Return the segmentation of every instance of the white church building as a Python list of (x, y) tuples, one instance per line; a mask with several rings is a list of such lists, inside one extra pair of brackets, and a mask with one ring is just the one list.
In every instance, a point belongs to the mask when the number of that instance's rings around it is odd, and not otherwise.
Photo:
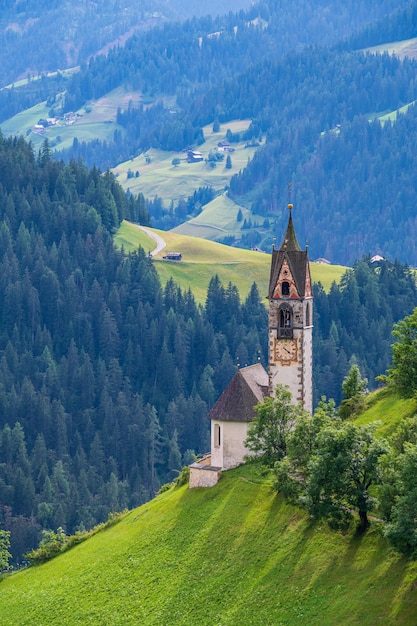
[(256, 417), (254, 408), (266, 395), (273, 396), (278, 384), (286, 385), (292, 393), (294, 403), (301, 404), (306, 411), (312, 412), (312, 333), (313, 301), (310, 270), (307, 250), (301, 250), (296, 237), (292, 217), (292, 205), (288, 204), (289, 218), (282, 246), (277, 250), (273, 250), (272, 255), (268, 296), (268, 372), (259, 364), (239, 369), (208, 414), (211, 424), (211, 452), (190, 466), (190, 487), (208, 487), (217, 483), (222, 471), (238, 466), (250, 452), (245, 446), (249, 423)]

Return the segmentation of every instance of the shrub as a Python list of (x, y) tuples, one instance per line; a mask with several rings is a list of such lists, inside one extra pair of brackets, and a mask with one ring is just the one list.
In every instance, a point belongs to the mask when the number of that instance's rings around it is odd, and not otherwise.
[(190, 474), (190, 470), (189, 466), (185, 466), (187, 467), (183, 467), (181, 471), (175, 481), (177, 487), (189, 483)]
[(169, 482), (171, 483), (166, 483), (160, 487), (157, 493), (157, 495), (159, 495), (168, 491), (173, 487), (175, 483), (173, 482)]

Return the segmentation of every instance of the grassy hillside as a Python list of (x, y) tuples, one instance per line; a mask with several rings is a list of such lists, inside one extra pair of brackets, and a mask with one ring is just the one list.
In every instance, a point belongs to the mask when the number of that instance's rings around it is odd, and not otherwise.
[(185, 487), (173, 489), (126, 515), (117, 525), (102, 532), (45, 565), (25, 570), (1, 580), (0, 623), (9, 626), (98, 624), (110, 626), (136, 624), (161, 626), (192, 625), (253, 626), (304, 625), (315, 626), (394, 624), (414, 625), (416, 612), (415, 587), (417, 583), (417, 563), (408, 562), (389, 549), (375, 524), (367, 534), (359, 538), (352, 531), (346, 534), (330, 532), (325, 524), (312, 524), (303, 512), (284, 503), (267, 482), (258, 478), (252, 465), (225, 472), (218, 486), (210, 489), (189, 490)]
[[(242, 212), (242, 218), (251, 219), (254, 217), (249, 210), (239, 206), (225, 194), (221, 194), (204, 206), (202, 212), (196, 217), (174, 228), (172, 232), (213, 240), (221, 238), (227, 235), (234, 235), (238, 237), (241, 230), (241, 222), (236, 221), (239, 208)], [(259, 217), (258, 221), (261, 225), (264, 219)]]
[(365, 52), (369, 52), (377, 54), (381, 54), (386, 53), (397, 56), (402, 59), (406, 57), (411, 58), (417, 58), (417, 38), (412, 38), (412, 39), (390, 42), (382, 44), (365, 49)]
[(388, 388), (384, 388), (370, 394), (367, 399), (365, 409), (355, 421), (357, 424), (362, 425), (374, 422), (379, 422), (378, 428), (377, 432), (382, 436), (389, 437), (395, 429), (399, 421), (403, 418), (414, 416), (417, 412), (417, 403), (415, 399), (402, 399)]
[[(252, 284), (256, 282), (262, 296), (266, 295), (268, 286), (271, 256), (267, 254), (227, 246), (196, 237), (191, 237), (172, 232), (168, 232), (152, 229), (166, 241), (168, 247), (155, 257), (155, 265), (163, 285), (171, 277), (184, 289), (191, 288), (197, 301), (204, 302), (206, 297), (207, 287), (212, 276), (218, 274), (223, 284), (227, 285), (229, 281), (238, 286), (241, 298), (245, 298), (249, 291)], [(124, 247), (126, 251), (135, 249), (140, 245), (148, 252), (155, 247), (155, 242), (133, 224), (124, 221), (115, 237), (116, 244)], [(333, 281), (339, 282), (341, 276), (347, 268), (341, 266), (310, 263), (314, 283), (320, 281), (327, 290)], [(165, 261), (161, 259), (167, 251), (180, 251), (183, 256), (183, 261), (179, 262)]]
[(111, 141), (116, 128), (124, 133), (124, 129), (116, 123), (117, 108), (127, 106), (130, 100), (134, 105), (140, 101), (140, 93), (127, 91), (122, 88), (117, 88), (106, 96), (95, 101), (77, 111), (80, 116), (74, 124), (66, 124), (63, 119), (55, 126), (48, 127), (45, 133), (39, 134), (32, 131), (39, 119), (49, 117), (49, 108), (45, 102), (39, 104), (18, 114), (1, 124), (2, 133), (6, 136), (20, 134), (28, 137), (36, 149), (40, 147), (45, 138), (49, 139), (50, 145), (58, 150), (71, 147), (75, 137), (81, 142), (87, 142), (97, 139), (104, 141)]
[[(113, 169), (114, 174), (118, 177), (118, 181), (124, 189), (129, 188), (132, 193), (143, 193), (145, 197), (152, 198), (157, 195), (163, 199), (167, 207), (171, 200), (177, 201), (181, 198), (187, 198), (199, 187), (211, 186), (217, 191), (222, 191), (229, 183), (232, 176), (247, 165), (248, 159), (252, 158), (257, 148), (245, 148), (245, 142), (233, 143), (234, 152), (230, 153), (232, 164), (232, 169), (225, 169), (226, 157), (213, 168), (204, 161), (193, 163), (186, 163), (186, 154), (152, 149), (137, 157), (119, 165)], [(238, 120), (225, 123), (218, 132), (213, 132), (211, 125), (205, 126), (203, 130), (205, 141), (198, 149), (206, 159), (209, 153), (216, 149), (218, 142), (225, 139), (227, 130), (237, 133), (246, 130), (250, 124), (250, 120)], [(139, 178), (126, 178), (129, 170), (133, 172), (139, 171)], [(174, 157), (180, 158), (180, 164), (176, 167), (171, 164)], [(235, 209), (234, 218), (238, 209)]]

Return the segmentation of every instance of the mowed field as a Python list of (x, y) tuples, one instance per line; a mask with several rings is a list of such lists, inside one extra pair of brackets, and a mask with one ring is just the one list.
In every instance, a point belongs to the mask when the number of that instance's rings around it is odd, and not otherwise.
[[(230, 281), (237, 286), (242, 300), (246, 297), (253, 283), (257, 283), (261, 297), (266, 296), (268, 288), (271, 256), (265, 253), (231, 247), (204, 239), (174, 233), (151, 229), (166, 241), (167, 247), (156, 256), (153, 261), (163, 287), (171, 276), (184, 290), (190, 288), (198, 302), (204, 303), (210, 279), (217, 274), (225, 287)], [(155, 242), (135, 225), (125, 221), (115, 236), (115, 244), (128, 252), (134, 250), (141, 246), (147, 254), (155, 248)], [(330, 287), (333, 281), (338, 282), (343, 274), (348, 268), (342, 266), (311, 263), (311, 269), (313, 282), (321, 282), (327, 291)], [(163, 260), (163, 256), (168, 252), (181, 252), (183, 260), (179, 262)]]
[[(175, 203), (181, 198), (187, 199), (197, 188), (211, 186), (218, 192), (225, 189), (228, 185), (232, 176), (247, 165), (247, 161), (253, 157), (256, 148), (245, 148), (245, 142), (233, 143), (234, 152), (230, 153), (232, 164), (231, 170), (225, 168), (227, 153), (222, 161), (213, 168), (204, 161), (193, 163), (186, 163), (186, 152), (173, 152), (151, 149), (135, 158), (118, 165), (113, 171), (122, 187), (136, 194), (141, 193), (148, 198), (160, 197), (168, 208), (172, 199)], [(219, 132), (214, 133), (211, 124), (203, 128), (205, 143), (195, 148), (202, 153), (205, 160), (210, 152), (216, 149), (218, 143), (226, 138), (226, 133), (228, 129), (235, 133), (244, 131), (250, 126), (250, 120), (235, 120), (222, 125)], [(177, 166), (171, 165), (174, 158), (179, 158), (181, 163)], [(129, 169), (133, 174), (139, 173), (139, 177), (128, 178)]]
[(1, 124), (1, 130), (5, 136), (14, 135), (23, 135), (33, 143), (35, 150), (39, 148), (46, 137), (51, 145), (58, 150), (70, 147), (75, 137), (80, 142), (87, 142), (97, 139), (101, 141), (111, 141), (116, 128), (123, 133), (124, 129), (116, 123), (117, 107), (127, 107), (130, 100), (136, 106), (141, 98), (140, 93), (127, 91), (122, 88), (118, 88), (99, 100), (93, 101), (75, 112), (81, 116), (72, 124), (66, 124), (62, 121), (57, 125), (49, 127), (41, 134), (33, 131), (34, 127), (41, 118), (45, 119), (50, 117), (50, 107), (46, 107), (46, 101), (20, 113)]
[[(226, 195), (226, 192), (215, 198), (209, 203), (203, 207), (202, 212), (196, 217), (184, 223), (173, 229), (173, 232), (213, 240), (221, 238), (228, 235), (240, 236), (243, 219), (251, 220), (262, 224), (264, 218), (259, 216), (258, 218), (247, 209), (238, 205)], [(242, 221), (237, 221), (237, 216), (240, 209), (242, 213)]]

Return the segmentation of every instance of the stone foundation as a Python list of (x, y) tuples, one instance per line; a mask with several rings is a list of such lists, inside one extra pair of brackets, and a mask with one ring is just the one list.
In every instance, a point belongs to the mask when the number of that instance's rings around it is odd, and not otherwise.
[(214, 486), (218, 481), (221, 475), (221, 467), (216, 467), (211, 465), (211, 455), (207, 454), (200, 460), (190, 465), (190, 473), (189, 488), (201, 487), (205, 488)]

